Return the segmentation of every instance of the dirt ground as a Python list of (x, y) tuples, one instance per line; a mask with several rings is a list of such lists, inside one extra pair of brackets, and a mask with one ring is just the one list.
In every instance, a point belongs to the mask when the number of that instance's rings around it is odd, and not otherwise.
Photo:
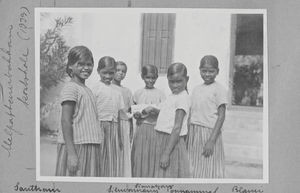
[[(40, 147), (40, 166), (41, 176), (54, 176), (55, 172), (56, 156), (56, 140), (54, 136), (44, 136), (39, 139), (41, 140)], [(259, 164), (243, 163), (235, 161), (226, 161), (226, 178), (235, 179), (262, 179), (263, 170), (262, 165)]]

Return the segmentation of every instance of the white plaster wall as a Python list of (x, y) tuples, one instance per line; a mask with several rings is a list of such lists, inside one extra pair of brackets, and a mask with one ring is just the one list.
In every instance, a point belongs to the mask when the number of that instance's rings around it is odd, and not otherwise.
[[(218, 58), (220, 65), (220, 72), (217, 78), (224, 86), (228, 86), (229, 70), (230, 44), (230, 14), (193, 13), (176, 13), (175, 40), (173, 62), (182, 62), (187, 66), (190, 79), (188, 86), (190, 92), (194, 86), (202, 82), (198, 69), (201, 58), (207, 54), (213, 54)], [(86, 84), (92, 87), (95, 82), (99, 80), (98, 74), (96, 72), (96, 66), (100, 57), (107, 55), (114, 57), (115, 59), (124, 61), (128, 66), (128, 72), (123, 84), (128, 87), (133, 91), (145, 85), (140, 77), (141, 33), (141, 22), (140, 13), (134, 13), (130, 14), (105, 14), (95, 17), (85, 24), (91, 27), (85, 27), (86, 31), (83, 39), (85, 43), (93, 52), (95, 60), (95, 67), (94, 72)], [(166, 76), (159, 76), (155, 86), (165, 91), (167, 95), (169, 92)]]
[[(84, 45), (91, 49), (94, 56), (95, 64), (94, 70), (91, 76), (86, 82), (89, 87), (92, 87), (100, 79), (96, 71), (98, 60), (103, 56), (109, 55), (113, 57), (117, 60), (123, 60), (128, 66), (128, 71), (125, 79), (123, 85), (130, 88), (133, 92), (144, 85), (143, 81), (140, 77), (141, 33), (142, 33), (141, 18), (141, 11), (136, 10), (126, 11), (113, 10), (88, 13), (52, 13), (47, 18), (50, 22), (42, 21), (41, 26), (41, 31), (51, 24), (51, 19), (60, 16), (71, 16), (75, 19), (71, 27), (66, 27), (63, 33), (69, 46)], [(190, 92), (194, 86), (202, 82), (199, 72), (199, 64), (201, 59), (204, 55), (211, 54), (215, 55), (219, 61), (220, 72), (217, 78), (217, 80), (227, 87), (229, 75), (230, 43), (230, 13), (222, 13), (205, 11), (190, 10), (176, 12), (175, 39), (173, 62), (182, 62), (187, 66), (190, 79), (188, 86)], [(163, 90), (168, 94), (169, 92), (166, 76), (160, 76), (155, 86)]]
[(219, 59), (219, 63), (220, 72), (216, 79), (226, 86), (228, 85), (228, 77), (230, 50), (230, 15), (228, 14), (207, 13), (197, 14), (184, 14), (178, 13), (176, 19), (175, 43), (174, 54), (174, 61), (178, 61), (182, 62), (186, 65), (188, 69), (188, 73), (190, 77), (190, 81), (188, 85), (191, 90), (194, 86), (203, 82), (200, 76), (199, 67), (200, 61), (203, 56), (209, 54), (214, 55)]

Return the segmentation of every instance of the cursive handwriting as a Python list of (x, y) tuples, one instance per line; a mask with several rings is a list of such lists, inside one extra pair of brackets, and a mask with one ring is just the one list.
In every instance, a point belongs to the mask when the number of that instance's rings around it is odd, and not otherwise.
[(29, 105), (28, 88), (28, 81), (29, 83), (28, 74), (28, 67), (27, 62), (29, 53), (29, 49), (27, 48), (25, 52), (25, 54), (24, 52), (20, 58), (19, 56), (19, 60), (23, 63), (21, 67), (18, 67), (18, 70), (22, 73), (24, 77), (23, 80), (19, 80), (19, 82), (23, 88), (22, 97), (17, 97), (17, 100), (24, 104), (27, 109)]
[(261, 189), (247, 189), (241, 186), (235, 186), (232, 188), (232, 192), (241, 193), (263, 193), (263, 190)]
[(140, 193), (138, 192), (143, 193), (159, 193), (158, 190), (159, 189), (155, 189), (139, 188), (131, 188), (125, 187), (127, 188), (122, 188), (116, 187), (112, 185), (111, 184), (107, 190), (108, 193), (124, 193), (131, 192)]
[(217, 192), (219, 189), (219, 187), (214, 188), (216, 189), (210, 190), (191, 190), (183, 189), (179, 190), (174, 188), (174, 185), (160, 185), (156, 184), (148, 185), (144, 185), (138, 183), (137, 185), (136, 183), (133, 187), (129, 187), (127, 186), (123, 188), (121, 187), (116, 187), (112, 185), (111, 184), (107, 190), (108, 193), (123, 193), (127, 192), (144, 193), (157, 193), (161, 192), (176, 193), (217, 193)]
[(12, 42), (12, 33), (14, 28), (13, 25), (9, 25), (9, 31), (8, 42), (7, 44), (8, 48), (0, 48), (0, 53), (2, 53), (1, 59), (4, 61), (7, 67), (7, 71), (3, 74), (7, 79), (7, 83), (8, 97), (7, 104), (4, 102), (6, 102), (4, 96), (3, 97), (3, 101), (4, 107), (6, 110), (6, 114), (8, 117), (8, 122), (3, 130), (6, 136), (1, 145), (2, 148), (8, 153), (8, 157), (10, 157), (12, 149), (13, 141), (13, 135), (16, 134), (23, 135), (23, 134), (15, 129), (14, 126), (15, 115), (13, 111), (14, 97), (13, 85), (13, 81), (12, 50), (13, 45)]
[(18, 181), (14, 187), (14, 191), (27, 192), (48, 192), (53, 193), (60, 192), (62, 191), (58, 188), (56, 188), (54, 183), (53, 182), (53, 187), (49, 188), (51, 187), (46, 188), (42, 187), (40, 187), (37, 185), (30, 185), (25, 187), (20, 185), (20, 184)]
[(14, 121), (15, 115), (14, 115), (12, 110), (12, 106), (14, 102), (13, 93), (13, 88), (12, 77), (13, 79), (12, 70), (12, 56), (11, 52), (12, 48), (12, 33), (13, 27), (11, 24), (9, 27), (9, 33), (8, 44), (7, 42), (8, 47), (7, 49), (3, 48), (0, 48), (0, 50), (3, 54), (5, 54), (0, 57), (6, 62), (7, 66), (7, 72), (3, 75), (8, 78), (7, 79), (8, 88), (9, 94), (8, 104), (3, 105), (9, 111), (5, 113), (8, 115), (9, 119), (8, 118), (8, 123), (4, 129), (4, 133), (6, 134), (6, 138), (1, 146), (3, 149), (7, 151), (8, 155), (8, 157), (10, 157), (12, 148), (13, 134)]
[(170, 191), (170, 193), (217, 193), (217, 192), (219, 188), (220, 187), (217, 187), (213, 190), (189, 190), (185, 189), (181, 190), (177, 190), (175, 189)]
[(28, 31), (33, 28), (31, 27), (29, 27), (28, 24), (30, 14), (31, 14), (28, 8), (26, 7), (20, 7), (19, 23), (18, 26), (19, 27), (17, 33), (18, 37), (22, 40), (30, 40)]
[(144, 188), (149, 189), (149, 188), (152, 189), (157, 189), (159, 190), (164, 189), (168, 192), (175, 186), (173, 185), (157, 185), (159, 184), (148, 185), (138, 184), (140, 183), (134, 185), (136, 186), (133, 186), (137, 189), (146, 189)]

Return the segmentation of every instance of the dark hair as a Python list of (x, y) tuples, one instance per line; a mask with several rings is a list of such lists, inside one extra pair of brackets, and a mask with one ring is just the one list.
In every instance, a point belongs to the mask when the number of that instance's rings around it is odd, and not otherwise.
[(87, 47), (83, 46), (75, 46), (69, 51), (67, 64), (66, 69), (67, 74), (71, 77), (72, 77), (72, 69), (71, 71), (70, 66), (74, 65), (80, 58), (89, 58), (93, 61), (91, 62), (94, 63), (94, 61), (92, 53)]
[(116, 66), (120, 65), (125, 67), (127, 73), (127, 67), (126, 63), (125, 63), (122, 61), (117, 61), (116, 64)]
[(116, 68), (116, 62), (114, 58), (109, 56), (105, 56), (101, 58), (100, 59), (98, 63), (98, 67), (97, 70), (98, 72), (102, 69), (108, 66), (113, 65), (114, 68)]
[(182, 72), (184, 76), (187, 76), (187, 70), (186, 66), (182, 63), (175, 63), (171, 64), (168, 68), (167, 73), (167, 77), (171, 76), (176, 73)]
[(215, 56), (211, 55), (207, 55), (203, 57), (200, 62), (200, 68), (201, 68), (206, 64), (208, 64), (212, 66), (216, 69), (218, 70), (219, 69), (218, 66), (218, 60)]
[[(182, 63), (172, 63), (168, 68), (167, 73), (167, 77), (169, 77), (177, 73), (182, 73), (183, 76), (188, 77), (187, 74), (187, 70), (186, 66)], [(186, 84), (185, 90), (188, 92), (187, 86)]]
[(148, 65), (143, 66), (141, 70), (141, 76), (143, 79), (145, 75), (146, 77), (147, 73), (154, 73), (157, 79), (158, 75), (158, 70), (156, 66), (151, 64), (146, 64)]

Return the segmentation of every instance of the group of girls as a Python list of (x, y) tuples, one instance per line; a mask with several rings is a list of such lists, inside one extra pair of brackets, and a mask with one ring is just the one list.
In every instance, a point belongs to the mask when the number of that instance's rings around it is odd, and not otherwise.
[(100, 79), (92, 90), (85, 85), (85, 81), (91, 75), (94, 65), (93, 55), (89, 49), (83, 46), (76, 46), (70, 50), (66, 70), (71, 79), (64, 87), (61, 92), (61, 126), (58, 137), (56, 176), (82, 176), (105, 177), (144, 177), (167, 178), (224, 178), (225, 173), (224, 154), (222, 139), (222, 127), (225, 117), (227, 98), (226, 91), (215, 79), (219, 72), (217, 57), (210, 55), (205, 56), (201, 59), (199, 68), (201, 76), (204, 82), (195, 87), (190, 96), (187, 87), (189, 78), (186, 66), (181, 63), (174, 63), (169, 66), (167, 72), (167, 79), (171, 94), (166, 97), (163, 91), (158, 89), (154, 86), (158, 76), (158, 69), (153, 65), (142, 66), (141, 78), (145, 81), (145, 87), (136, 91), (133, 95), (130, 90), (121, 84), (126, 75), (127, 67), (124, 62), (116, 62), (114, 58), (107, 56), (101, 58), (98, 63), (97, 71)]

